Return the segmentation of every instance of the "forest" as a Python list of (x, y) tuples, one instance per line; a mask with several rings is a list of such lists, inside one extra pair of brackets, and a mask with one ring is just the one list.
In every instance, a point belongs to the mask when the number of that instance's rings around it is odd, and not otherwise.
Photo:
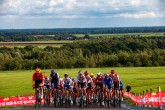
[(74, 43), (67, 44), (62, 46), (59, 48), (48, 46), (44, 48), (40, 48), (35, 46), (25, 46), (24, 48), (14, 47), (15, 48), (0, 47), (0, 70), (30, 70), (35, 68), (38, 67), (45, 69), (58, 68), (81, 68), (108, 67), (138, 67), (161, 66), (165, 66), (165, 36), (146, 37), (142, 37), (122, 36), (124, 37), (103, 38), (84, 40), (78, 41), (74, 41)]

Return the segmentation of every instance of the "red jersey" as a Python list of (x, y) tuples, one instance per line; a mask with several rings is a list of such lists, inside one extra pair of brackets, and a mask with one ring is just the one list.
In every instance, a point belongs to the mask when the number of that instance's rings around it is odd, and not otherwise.
[(73, 83), (73, 89), (74, 87), (75, 89), (77, 84), (75, 80)]
[(96, 77), (96, 84), (103, 84), (103, 76), (99, 76), (101, 77)]
[(118, 74), (112, 74), (108, 75), (113, 79), (113, 82), (118, 82), (120, 80)]
[(94, 77), (92, 78), (94, 85), (96, 82), (96, 78)]
[(32, 79), (33, 81), (38, 80), (42, 80), (43, 82), (44, 78), (44, 77), (42, 73), (41, 72), (38, 74), (34, 73)]

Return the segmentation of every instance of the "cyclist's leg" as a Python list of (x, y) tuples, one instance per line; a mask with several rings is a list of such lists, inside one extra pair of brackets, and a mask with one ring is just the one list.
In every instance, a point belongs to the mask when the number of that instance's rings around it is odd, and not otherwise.
[(103, 90), (104, 94), (104, 98), (107, 99), (108, 99), (107, 95), (108, 91), (108, 85), (105, 85)]
[(78, 93), (77, 94), (79, 98), (80, 96), (80, 92), (81, 84), (82, 83), (78, 82)]

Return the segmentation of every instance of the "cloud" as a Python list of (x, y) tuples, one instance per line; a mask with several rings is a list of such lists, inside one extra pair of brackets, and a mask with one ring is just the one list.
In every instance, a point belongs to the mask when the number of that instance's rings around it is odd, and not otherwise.
[(118, 17), (131, 18), (150, 18), (163, 17), (160, 15), (155, 14), (157, 13), (151, 12), (146, 12), (142, 13), (136, 13), (132, 14), (128, 13), (120, 14), (116, 16), (113, 17)]
[(106, 18), (107, 16), (112, 17), (136, 18), (140, 18), (153, 17), (151, 18), (158, 17), (163, 17), (165, 16), (163, 11), (162, 10), (164, 6), (160, 3), (161, 1), (164, 5), (165, 4), (164, 0), (152, 0), (152, 3), (151, 0), (27, 0), (1, 0), (0, 5), (0, 17), (6, 18), (4, 17), (12, 17), (10, 18), (14, 17), (35, 18), (61, 18), (71, 18), (69, 19), (76, 18), (88, 18), (86, 17), (93, 18)]

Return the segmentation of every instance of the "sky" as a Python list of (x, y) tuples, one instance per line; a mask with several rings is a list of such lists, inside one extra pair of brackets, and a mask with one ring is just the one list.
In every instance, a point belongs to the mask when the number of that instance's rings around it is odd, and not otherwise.
[(50, 28), (82, 28), (103, 27), (128, 27), (151, 26), (165, 26), (165, 0), (0, 0), (0, 29), (19, 29)]

